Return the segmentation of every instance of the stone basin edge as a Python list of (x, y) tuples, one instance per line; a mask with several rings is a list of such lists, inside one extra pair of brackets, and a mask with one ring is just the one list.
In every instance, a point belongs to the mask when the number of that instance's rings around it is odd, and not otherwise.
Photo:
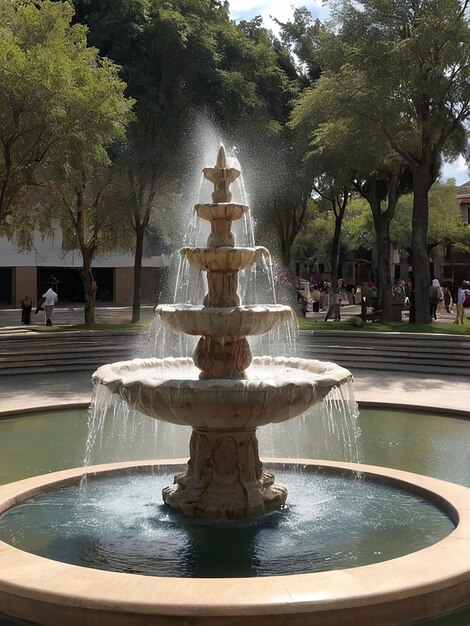
[[(76, 609), (111, 610), (142, 615), (199, 616), (302, 614), (384, 605), (407, 599), (416, 602), (421, 597), (442, 592), (446, 597), (442, 609), (456, 608), (466, 603), (461, 599), (470, 597), (470, 489), (456, 484), (404, 471), (368, 465), (306, 459), (263, 459), (268, 463), (278, 465), (295, 464), (311, 471), (319, 470), (344, 473), (357, 473), (402, 487), (429, 499), (447, 512), (457, 525), (454, 531), (442, 540), (426, 548), (399, 558), (361, 567), (317, 573), (241, 579), (203, 579), (155, 577), (103, 571), (61, 563), (21, 551), (0, 541), (0, 610), (5, 611), (4, 598), (17, 597)], [(187, 459), (126, 462), (71, 469), (26, 479), (0, 487), (0, 512), (28, 498), (61, 486), (78, 482), (84, 473), (96, 476), (119, 472), (151, 471), (155, 467), (182, 465)], [(455, 602), (451, 599), (455, 588)]]

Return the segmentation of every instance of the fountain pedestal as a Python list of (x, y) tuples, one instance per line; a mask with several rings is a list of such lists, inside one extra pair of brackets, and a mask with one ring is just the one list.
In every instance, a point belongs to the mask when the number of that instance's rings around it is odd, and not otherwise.
[(274, 475), (263, 469), (258, 452), (258, 444), (255, 430), (230, 432), (193, 428), (190, 444), (190, 457), (186, 471), (176, 475), (174, 484), (164, 489), (162, 493), (164, 502), (173, 508), (181, 510), (183, 514), (189, 517), (216, 519), (220, 518), (235, 519), (257, 516), (283, 506), (287, 496), (287, 488), (274, 483)]
[(195, 365), (201, 370), (200, 379), (233, 379), (245, 377), (245, 371), (249, 366), (252, 360), (252, 354), (248, 342), (246, 338), (236, 339), (229, 338), (227, 341), (220, 341), (214, 337), (201, 337), (197, 345), (193, 354), (193, 358)]

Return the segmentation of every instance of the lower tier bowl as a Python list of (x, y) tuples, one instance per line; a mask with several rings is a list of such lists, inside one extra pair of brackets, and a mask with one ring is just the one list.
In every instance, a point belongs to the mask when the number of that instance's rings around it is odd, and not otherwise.
[(330, 391), (351, 379), (351, 372), (333, 363), (307, 359), (279, 357), (255, 357), (247, 370), (245, 379), (223, 379), (199, 380), (200, 372), (189, 358), (137, 359), (102, 366), (93, 375), (93, 383), (104, 385), (113, 393), (119, 394), (130, 406), (149, 416), (163, 421), (200, 428), (223, 430), (251, 430), (259, 426), (288, 420), (302, 413), (315, 404), (322, 401)]

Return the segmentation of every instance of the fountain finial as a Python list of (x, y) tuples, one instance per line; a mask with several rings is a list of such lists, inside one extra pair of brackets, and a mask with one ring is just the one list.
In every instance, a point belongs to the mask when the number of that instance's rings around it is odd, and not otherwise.
[(224, 144), (221, 144), (217, 156), (216, 165), (217, 167), (222, 169), (227, 167), (226, 156), (225, 149), (223, 145)]
[(228, 168), (226, 160), (225, 147), (221, 145), (218, 152), (215, 167), (207, 167), (203, 169), (203, 174), (205, 178), (214, 184), (214, 190), (212, 194), (212, 199), (214, 203), (220, 203), (231, 202), (232, 198), (232, 194), (229, 189), (230, 185), (239, 177), (241, 172), (235, 168)]

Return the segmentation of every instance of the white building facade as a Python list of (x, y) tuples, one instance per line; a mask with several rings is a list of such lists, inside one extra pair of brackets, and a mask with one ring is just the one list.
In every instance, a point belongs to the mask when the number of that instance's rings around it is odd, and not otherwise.
[[(9, 307), (18, 308), (23, 297), (27, 295), (35, 301), (46, 289), (48, 284), (52, 282), (59, 294), (59, 301), (68, 303), (84, 301), (80, 271), (82, 260), (80, 251), (63, 251), (62, 246), (62, 231), (58, 228), (53, 237), (44, 237), (35, 232), (31, 250), (19, 250), (15, 239), (0, 238), (0, 307)], [(133, 271), (134, 259), (132, 254), (111, 254), (104, 256), (97, 256), (93, 263), (93, 272), (97, 285), (97, 301), (122, 306), (132, 305), (133, 296)], [(142, 304), (153, 304), (157, 298), (161, 276), (172, 260), (170, 253), (143, 258), (142, 281)]]

